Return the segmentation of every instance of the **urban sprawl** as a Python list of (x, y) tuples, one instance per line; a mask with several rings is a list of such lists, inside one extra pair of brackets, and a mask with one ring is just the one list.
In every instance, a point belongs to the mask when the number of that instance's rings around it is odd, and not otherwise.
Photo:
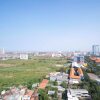
[[(8, 68), (10, 71), (11, 66), (12, 67), (8, 62), (8, 66), (3, 62), (11, 60), (12, 61), (17, 59), (26, 61), (31, 60), (35, 57), (36, 57), (35, 60), (38, 58), (45, 59), (55, 59), (55, 61), (59, 59), (63, 59), (66, 60), (66, 63), (60, 63), (60, 62), (55, 64), (55, 69), (57, 66), (57, 70), (55, 71), (49, 72), (48, 71), (46, 75), (42, 77), (42, 73), (41, 75), (42, 79), (38, 82), (27, 85), (19, 84), (17, 86), (13, 84), (14, 85), (0, 90), (0, 100), (100, 100), (100, 56), (99, 45), (93, 45), (92, 48), (91, 52), (82, 51), (68, 52), (60, 52), (62, 51), (56, 52), (21, 52), (17, 51), (15, 52), (5, 51), (4, 49), (0, 49), (0, 70), (4, 69), (2, 68)], [(2, 86), (2, 87), (6, 85), (1, 86), (0, 84), (0, 88)], [(8, 71), (9, 73), (11, 72), (9, 71)], [(24, 67), (24, 62), (23, 65)], [(45, 73), (45, 68), (44, 71)], [(37, 72), (32, 72), (35, 73)]]

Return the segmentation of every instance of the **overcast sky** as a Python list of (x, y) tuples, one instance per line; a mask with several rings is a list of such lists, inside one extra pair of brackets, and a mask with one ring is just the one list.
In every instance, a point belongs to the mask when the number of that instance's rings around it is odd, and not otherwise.
[(100, 0), (0, 0), (0, 48), (4, 48), (7, 50), (22, 50), (47, 51), (52, 51), (56, 50), (57, 51), (62, 50), (60, 51), (79, 50), (91, 50), (91, 46), (94, 44), (99, 44), (100, 46)]

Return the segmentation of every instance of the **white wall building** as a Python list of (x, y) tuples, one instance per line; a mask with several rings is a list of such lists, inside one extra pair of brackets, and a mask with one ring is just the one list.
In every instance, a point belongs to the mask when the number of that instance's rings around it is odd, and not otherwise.
[(20, 59), (27, 60), (28, 60), (28, 54), (20, 54)]
[(60, 53), (54, 53), (53, 52), (52, 57), (62, 57), (62, 54)]
[(68, 88), (67, 93), (68, 100), (81, 100), (78, 98), (83, 98), (84, 96), (84, 100), (86, 98), (86, 100), (88, 99), (89, 100), (90, 100), (91, 96), (89, 94), (87, 90), (83, 89), (69, 89)]

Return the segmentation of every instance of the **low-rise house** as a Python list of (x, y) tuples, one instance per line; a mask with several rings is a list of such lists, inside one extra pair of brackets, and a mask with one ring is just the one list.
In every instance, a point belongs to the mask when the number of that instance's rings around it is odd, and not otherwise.
[(40, 83), (34, 83), (36, 84), (32, 84), (32, 88), (34, 88), (40, 85), (38, 84)]
[(57, 81), (58, 85), (61, 85), (62, 83), (62, 81)]
[(71, 84), (79, 84), (80, 82), (80, 80), (78, 79), (70, 79), (69, 82)]
[(59, 83), (64, 81), (67, 82), (68, 82), (68, 74), (64, 73), (59, 73), (61, 72), (55, 74), (51, 74), (49, 75), (50, 77), (50, 81), (55, 81), (59, 82)]
[(48, 95), (54, 95), (55, 93), (55, 91), (48, 91)]
[(26, 90), (26, 88), (22, 88), (25, 89), (23, 94), (21, 90), (21, 89), (14, 87), (13, 87), (9, 90), (4, 92), (3, 90), (1, 94), (1, 95), (3, 99), (4, 100), (21, 100), (21, 99), (24, 94)]
[(28, 90), (22, 98), (22, 100), (32, 100), (33, 99), (32, 94), (33, 96), (33, 91), (32, 90)]
[(79, 98), (82, 99), (80, 98), (91, 99), (91, 97), (88, 92), (87, 90), (83, 89), (69, 89), (68, 88), (67, 93), (68, 100), (79, 100)]
[(49, 81), (47, 79), (43, 79), (43, 80), (39, 85), (40, 90), (41, 89), (45, 89), (45, 88), (47, 85)]
[(65, 90), (66, 89), (61, 86), (57, 86), (58, 90), (59, 91), (64, 92)]
[(24, 95), (22, 98), (22, 100), (30, 100), (30, 96)]
[(90, 57), (91, 60), (96, 63), (97, 66), (100, 66), (100, 57)]
[(50, 76), (50, 81), (56, 81), (57, 77), (55, 76)]
[(11, 87), (13, 88), (9, 88), (11, 89), (7, 91), (2, 91), (1, 94), (2, 100), (38, 100), (37, 90), (38, 91), (37, 89), (33, 91), (31, 90), (29, 90), (25, 87), (18, 88), (14, 87)]
[(56, 88), (57, 88), (59, 92), (64, 92), (65, 90), (66, 89), (61, 86), (55, 86), (51, 85), (51, 87)]

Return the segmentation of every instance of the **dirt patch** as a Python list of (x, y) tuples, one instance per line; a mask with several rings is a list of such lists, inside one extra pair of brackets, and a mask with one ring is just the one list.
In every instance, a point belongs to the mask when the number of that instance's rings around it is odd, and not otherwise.
[(11, 67), (16, 65), (10, 64), (0, 64), (0, 67)]
[(59, 64), (54, 65), (57, 67), (63, 67), (63, 65)]

